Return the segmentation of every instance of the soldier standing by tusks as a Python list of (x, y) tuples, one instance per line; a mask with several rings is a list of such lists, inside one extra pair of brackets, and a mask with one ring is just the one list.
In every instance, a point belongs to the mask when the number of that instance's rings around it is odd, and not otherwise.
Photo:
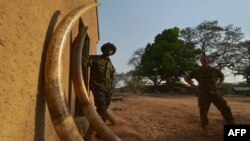
[(90, 81), (89, 86), (90, 84), (90, 90), (92, 90), (94, 98), (95, 105), (97, 109), (96, 109), (98, 113), (105, 123), (107, 121), (108, 115), (107, 110), (111, 102), (111, 97), (113, 90), (114, 75), (115, 69), (109, 57), (110, 56), (115, 54), (116, 50), (116, 48), (114, 44), (110, 43), (107, 43), (102, 45), (101, 49), (102, 53), (101, 55), (91, 55), (87, 58), (83, 58), (83, 63), (86, 65), (90, 66)]
[[(200, 113), (201, 126), (203, 130), (202, 130), (204, 135), (208, 136), (212, 136), (212, 134), (207, 128), (209, 121), (207, 116), (211, 103), (213, 103), (220, 112), (224, 119), (226, 124), (234, 124), (234, 118), (232, 114), (231, 110), (227, 103), (220, 94), (219, 95), (218, 89), (222, 84), (224, 80), (224, 76), (221, 71), (218, 70), (209, 66), (208, 63), (208, 58), (204, 55), (203, 55), (200, 60), (202, 66), (199, 67), (184, 78), (187, 83), (197, 91), (199, 111)], [(191, 79), (195, 79), (198, 83), (198, 85), (194, 85), (194, 84)]]

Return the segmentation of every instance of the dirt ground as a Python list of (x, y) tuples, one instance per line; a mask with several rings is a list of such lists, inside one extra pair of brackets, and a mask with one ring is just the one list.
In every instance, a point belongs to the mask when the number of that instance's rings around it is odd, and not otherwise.
[[(153, 96), (146, 95), (142, 96), (129, 96), (125, 97), (123, 101), (116, 101), (112, 103), (110, 108), (112, 113), (114, 114), (117, 120), (118, 124), (110, 127), (123, 141), (223, 141), (223, 126), (224, 122), (222, 117), (217, 109), (212, 105), (209, 112), (209, 116), (210, 124), (209, 129), (213, 132), (213, 137), (206, 137), (201, 134), (201, 129), (199, 125), (199, 115), (197, 103), (197, 98), (194, 96), (179, 96), (181, 95), (173, 96), (168, 95), (162, 96)], [(236, 124), (250, 124), (250, 97), (240, 96), (228, 96), (224, 97), (228, 102), (231, 108), (236, 120)]]

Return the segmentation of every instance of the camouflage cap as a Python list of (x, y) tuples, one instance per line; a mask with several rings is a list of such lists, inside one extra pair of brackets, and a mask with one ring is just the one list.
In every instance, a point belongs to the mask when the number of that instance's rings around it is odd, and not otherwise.
[(107, 49), (112, 50), (112, 54), (111, 55), (115, 54), (116, 50), (116, 48), (114, 44), (110, 43), (105, 43), (107, 44), (103, 44), (101, 48), (101, 50), (104, 54), (104, 50)]

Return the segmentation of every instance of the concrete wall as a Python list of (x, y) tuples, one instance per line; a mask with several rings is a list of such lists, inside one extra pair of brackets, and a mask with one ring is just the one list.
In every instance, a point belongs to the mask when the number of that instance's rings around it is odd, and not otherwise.
[[(94, 2), (97, 0), (1, 0), (0, 3), (0, 141), (57, 141), (58, 139), (51, 121), (48, 111), (46, 103), (43, 96), (44, 90), (43, 88), (44, 84), (44, 64), (48, 43), (54, 29), (66, 14), (80, 5)], [(88, 32), (90, 39), (90, 52), (95, 53), (97, 43), (99, 39), (98, 34), (98, 23), (96, 10), (92, 10), (83, 16), (84, 24), (89, 27)], [(69, 90), (69, 49), (70, 41), (68, 40), (66, 44), (64, 56), (64, 70), (63, 68), (65, 90), (66, 94)], [(73, 30), (73, 38), (77, 33), (77, 29), (78, 25), (76, 25)]]

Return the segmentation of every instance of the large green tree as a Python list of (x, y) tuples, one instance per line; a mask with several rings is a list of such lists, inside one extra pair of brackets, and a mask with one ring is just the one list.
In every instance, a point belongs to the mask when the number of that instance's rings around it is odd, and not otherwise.
[(167, 29), (162, 32), (155, 37), (154, 43), (147, 45), (141, 59), (140, 65), (137, 67), (140, 71), (142, 76), (146, 77), (153, 82), (156, 92), (158, 87), (158, 86), (162, 81), (166, 81), (166, 82), (170, 87), (175, 82), (179, 80), (179, 79), (184, 73), (193, 69), (195, 65), (196, 56), (200, 53), (199, 49), (195, 49), (193, 42), (186, 42), (180, 39), (179, 38), (179, 28), (175, 27), (173, 28)]
[(208, 56), (210, 64), (215, 67), (219, 69), (228, 68), (232, 70), (236, 69), (237, 68), (237, 64), (239, 64), (244, 63), (241, 61), (245, 61), (245, 56), (247, 51), (245, 47), (243, 46), (242, 41), (244, 37), (244, 35), (239, 27), (234, 27), (233, 25), (221, 26), (218, 23), (218, 21), (205, 21), (195, 27), (189, 27), (182, 30), (181, 31), (181, 37), (186, 41), (192, 42), (199, 48)]

